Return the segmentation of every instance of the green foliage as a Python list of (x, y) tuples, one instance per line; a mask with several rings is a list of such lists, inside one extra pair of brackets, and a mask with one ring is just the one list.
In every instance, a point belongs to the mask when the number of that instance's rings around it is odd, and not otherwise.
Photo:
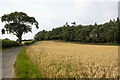
[(116, 21), (114, 20), (112, 21), (111, 19), (110, 22), (105, 23), (103, 24), (99, 24), (99, 26), (96, 22), (94, 25), (85, 25), (87, 26), (80, 25), (76, 25), (75, 21), (74, 23), (73, 21), (72, 26), (68, 25), (68, 23), (65, 24), (67, 25), (64, 25), (58, 28), (56, 28), (50, 31), (41, 31), (35, 35), (35, 40), (59, 40), (70, 41), (77, 42), (92, 43), (116, 43), (120, 42), (120, 40), (117, 39), (120, 39), (120, 35), (118, 35), (120, 32), (120, 24), (119, 26), (120, 22), (118, 17)]
[(35, 40), (40, 41), (46, 39), (44, 37), (46, 33), (46, 31), (44, 30), (42, 31), (37, 34), (36, 33)]
[(3, 39), (2, 42), (2, 47), (3, 49), (7, 48), (20, 46), (18, 42), (17, 41), (13, 41), (8, 39)]
[(16, 76), (14, 77), (19, 78), (41, 78), (40, 72), (39, 74), (37, 67), (32, 63), (32, 62), (29, 58), (26, 53), (26, 48), (25, 48), (21, 50), (17, 57), (16, 61), (14, 65), (15, 69), (15, 72)]
[(5, 25), (3, 29), (2, 30), (2, 34), (5, 34), (5, 30), (8, 34), (12, 34), (17, 36), (19, 40), (20, 45), (21, 43), (23, 33), (26, 34), (24, 33), (32, 32), (32, 27), (30, 26), (35, 25), (38, 30), (39, 26), (38, 28), (38, 22), (36, 21), (34, 17), (29, 17), (26, 13), (20, 12), (13, 12), (15, 13), (6, 14), (1, 17), (1, 21), (6, 23), (5, 24)]
[(33, 42), (37, 42), (34, 40), (33, 40), (32, 41), (28, 41), (23, 44), (28, 45), (35, 43)]

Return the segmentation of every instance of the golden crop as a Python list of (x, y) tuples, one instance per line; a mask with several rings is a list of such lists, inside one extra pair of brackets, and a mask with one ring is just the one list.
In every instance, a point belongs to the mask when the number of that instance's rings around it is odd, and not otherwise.
[(109, 78), (113, 78), (117, 77), (118, 73), (118, 47), (116, 46), (109, 46), (93, 45), (77, 44), (60, 42), (50, 41), (43, 41), (38, 44), (27, 48), (27, 54), (33, 62), (39, 69), (40, 73), (42, 74), (43, 78), (69, 78), (67, 77), (71, 78), (75, 77), (76, 78), (105, 78), (103, 77)]

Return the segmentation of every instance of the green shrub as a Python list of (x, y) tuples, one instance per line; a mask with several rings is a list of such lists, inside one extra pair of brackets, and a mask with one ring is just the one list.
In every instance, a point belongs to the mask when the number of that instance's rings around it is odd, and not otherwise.
[(28, 45), (32, 44), (37, 41), (33, 40), (31, 41), (26, 42), (23, 44)]
[(3, 50), (5, 48), (16, 47), (21, 45), (16, 41), (13, 41), (8, 39), (3, 39), (2, 42), (2, 46)]

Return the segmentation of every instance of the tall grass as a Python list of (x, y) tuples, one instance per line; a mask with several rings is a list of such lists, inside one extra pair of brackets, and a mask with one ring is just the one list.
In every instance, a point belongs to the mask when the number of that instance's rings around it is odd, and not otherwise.
[(38, 71), (37, 67), (34, 65), (26, 54), (26, 48), (25, 48), (23, 49), (22, 49), (18, 55), (14, 66), (15, 68), (15, 77), (18, 78), (40, 78), (41, 76), (39, 72)]

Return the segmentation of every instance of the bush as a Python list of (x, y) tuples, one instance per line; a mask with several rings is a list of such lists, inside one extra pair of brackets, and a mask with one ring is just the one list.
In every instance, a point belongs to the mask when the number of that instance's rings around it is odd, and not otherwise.
[(33, 42), (37, 42), (34, 40), (33, 40), (32, 41), (28, 41), (23, 44), (28, 45), (35, 43)]
[(3, 39), (2, 42), (2, 48), (7, 48), (20, 46), (20, 45), (17, 41), (13, 41), (8, 39)]

